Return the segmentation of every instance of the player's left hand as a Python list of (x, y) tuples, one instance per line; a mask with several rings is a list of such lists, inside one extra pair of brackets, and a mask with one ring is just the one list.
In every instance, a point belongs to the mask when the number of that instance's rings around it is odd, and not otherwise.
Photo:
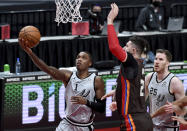
[(71, 98), (71, 102), (74, 104), (81, 104), (86, 105), (87, 103), (87, 99), (83, 98), (85, 97), (79, 96), (72, 96)]
[(23, 39), (19, 38), (18, 40), (21, 47), (26, 53), (31, 54), (32, 52), (32, 51), (29, 47), (25, 46), (28, 44), (28, 41), (26, 41)]

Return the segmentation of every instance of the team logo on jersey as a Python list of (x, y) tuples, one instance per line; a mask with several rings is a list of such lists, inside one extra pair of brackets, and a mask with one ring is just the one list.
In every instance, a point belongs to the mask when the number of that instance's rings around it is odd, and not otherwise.
[(81, 93), (80, 91), (78, 95), (83, 97), (87, 97), (89, 95), (90, 91), (91, 90), (87, 91), (86, 90), (85, 88), (83, 91), (82, 89)]
[(162, 85), (162, 87), (166, 87), (167, 82), (163, 82)]
[(91, 90), (86, 91), (88, 90), (84, 89), (80, 91), (78, 91), (77, 86), (78, 88), (78, 84), (77, 83), (75, 88), (76, 89), (74, 89), (77, 94), (75, 95), (79, 96), (86, 97), (89, 95), (90, 91)]
[(90, 90), (86, 89), (88, 90), (84, 89), (82, 89), (78, 87), (84, 86), (84, 81), (91, 81), (91, 78), (87, 78), (83, 80), (77, 80), (75, 76), (72, 80), (72, 84), (73, 83), (76, 85), (72, 87), (74, 88), (73, 89), (77, 97), (78, 96), (86, 97), (90, 94)]
[(161, 101), (162, 103), (165, 98), (165, 95), (163, 95), (159, 94), (157, 98), (157, 100), (156, 105), (159, 106), (159, 104)]

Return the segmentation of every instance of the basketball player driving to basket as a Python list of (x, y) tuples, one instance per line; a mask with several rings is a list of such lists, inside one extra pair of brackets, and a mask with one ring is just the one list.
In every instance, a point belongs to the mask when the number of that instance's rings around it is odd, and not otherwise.
[(21, 46), (23, 50), (27, 53), (34, 63), (35, 65), (43, 71), (47, 73), (55, 79), (58, 80), (62, 81), (65, 86), (66, 90), (65, 94), (66, 102), (66, 108), (65, 112), (66, 116), (60, 123), (58, 127), (57, 126), (56, 131), (94, 131), (93, 124), (94, 115), (93, 111), (101, 112), (101, 113), (105, 111), (105, 101), (101, 101), (100, 99), (104, 94), (104, 83), (101, 77), (95, 75), (94, 73), (90, 74), (88, 70), (92, 63), (91, 56), (88, 52), (80, 52), (77, 56), (76, 61), (76, 65), (77, 71), (73, 72), (64, 69), (62, 70), (58, 70), (57, 68), (50, 66), (47, 65), (33, 53), (31, 49), (24, 45), (28, 45), (28, 41), (26, 41), (23, 39), (19, 39), (20, 46)]

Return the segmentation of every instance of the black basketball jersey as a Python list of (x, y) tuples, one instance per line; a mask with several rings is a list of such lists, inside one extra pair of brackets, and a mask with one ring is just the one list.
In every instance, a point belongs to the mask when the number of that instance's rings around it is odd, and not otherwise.
[(145, 99), (143, 91), (142, 93), (144, 86), (142, 85), (141, 87), (141, 84), (144, 84), (144, 78), (142, 74), (143, 66), (143, 61), (140, 59), (134, 59), (134, 58), (130, 53), (126, 53), (128, 54), (127, 60), (123, 63), (121, 63), (120, 72), (117, 80), (116, 99), (118, 112), (122, 115), (120, 116), (124, 118), (129, 114), (141, 113), (146, 112)]

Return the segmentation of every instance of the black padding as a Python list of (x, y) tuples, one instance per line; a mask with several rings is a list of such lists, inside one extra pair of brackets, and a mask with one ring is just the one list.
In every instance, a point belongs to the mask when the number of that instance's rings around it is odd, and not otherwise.
[(111, 69), (116, 65), (114, 61), (112, 60), (107, 60), (103, 61), (99, 61), (95, 62), (94, 67), (95, 68), (99, 70)]

